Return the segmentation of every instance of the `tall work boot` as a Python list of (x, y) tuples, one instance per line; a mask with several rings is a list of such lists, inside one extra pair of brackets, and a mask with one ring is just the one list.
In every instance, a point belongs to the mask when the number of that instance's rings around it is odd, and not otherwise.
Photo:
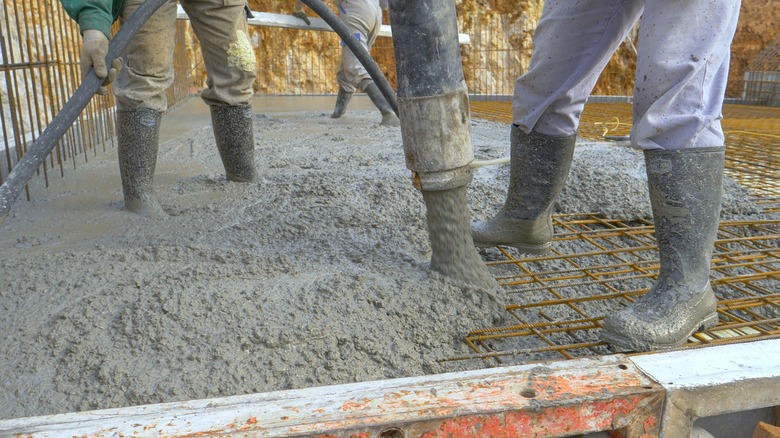
[(346, 110), (347, 106), (353, 95), (353, 93), (345, 90), (340, 87), (339, 90), (334, 111), (331, 116), (331, 118), (339, 118), (343, 116)]
[(124, 208), (141, 216), (153, 218), (163, 218), (168, 216), (157, 201), (153, 186), (153, 178), (157, 160), (161, 112), (150, 109), (117, 110), (118, 140), (118, 158), (124, 198)]
[(364, 90), (373, 103), (380, 111), (382, 115), (382, 120), (379, 124), (383, 126), (400, 127), (400, 120), (393, 110), (391, 106), (382, 94), (377, 85), (373, 82), (367, 86)]
[(576, 134), (568, 136), (549, 136), (533, 132), (528, 134), (512, 124), (511, 133), (510, 168), (510, 178), (507, 196), (504, 206), (491, 220), (475, 222), (472, 226), (472, 234), (475, 245), (479, 247), (490, 247), (498, 245), (512, 246), (526, 254), (545, 254), (550, 251), (553, 229), (551, 213), (555, 200), (563, 188), (571, 166), (576, 139)]
[(212, 125), (216, 142), (225, 169), (227, 180), (235, 182), (252, 182), (256, 180), (256, 173), (254, 155), (254, 137), (252, 117), (253, 113), (251, 105), (228, 105), (224, 106), (210, 105)]
[(648, 183), (655, 228), (655, 234), (660, 257), (660, 268), (658, 277), (651, 290), (628, 307), (610, 316), (603, 321), (602, 339), (611, 344), (635, 351), (644, 351), (673, 348), (683, 345), (695, 331), (712, 327), (717, 323), (716, 299), (709, 282), (711, 256), (718, 229), (721, 203), (725, 147), (673, 150), (648, 150), (644, 152), (647, 169)]

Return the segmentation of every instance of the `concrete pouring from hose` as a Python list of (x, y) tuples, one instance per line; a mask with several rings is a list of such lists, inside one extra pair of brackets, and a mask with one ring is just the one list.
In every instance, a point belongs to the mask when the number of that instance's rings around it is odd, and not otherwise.
[(472, 297), (496, 320), (500, 320), (504, 311), (503, 301), (498, 297), (498, 285), (477, 253), (470, 231), (470, 217), (466, 194), (473, 175), (471, 164), (474, 160), (467, 86), (463, 72), (457, 28), (457, 16), (454, 2), (442, 2), (438, 0), (397, 0), (389, 2), (398, 82), (398, 101), (401, 117), (401, 128), (407, 167), (412, 171), (414, 185), (422, 193), (427, 209), (427, 221), (432, 253), (431, 266), (434, 271), (474, 287)]
[(397, 98), (391, 86), (367, 51), (354, 40), (348, 27), (321, 0), (300, 0), (331, 26), (360, 61), (400, 119), (407, 167), (412, 171), (414, 186), (422, 192), (426, 207), (432, 254), (431, 266), (433, 270), (477, 288), (474, 298), (488, 309), (494, 320), (500, 320), (505, 306), (495, 293), (497, 285), (477, 254), (470, 235), (468, 207), (466, 201), (466, 187), (473, 177), (471, 165), (474, 159), (471, 138), (468, 93), (462, 70), (455, 9), (449, 2), (408, 0), (390, 1), (390, 10), (393, 26), (393, 45), (395, 49), (399, 94)]

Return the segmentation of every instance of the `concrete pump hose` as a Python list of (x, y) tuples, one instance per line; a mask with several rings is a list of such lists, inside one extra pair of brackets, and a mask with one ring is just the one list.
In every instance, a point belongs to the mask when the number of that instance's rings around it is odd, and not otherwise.
[(371, 56), (357, 41), (353, 36), (351, 31), (347, 26), (329, 7), (319, 0), (300, 0), (322, 18), (339, 36), (354, 54), (358, 60), (367, 71), (369, 75), (377, 85), (382, 94), (391, 106), (396, 115), (398, 116), (398, 107), (396, 93)]
[[(17, 198), (32, 176), (50, 153), (102, 85), (103, 80), (97, 77), (94, 70), (90, 70), (80, 86), (44, 130), (41, 135), (30, 147), (27, 152), (18, 162), (0, 188), (0, 226), (4, 222)], [(106, 65), (110, 66), (115, 59), (123, 54), (132, 38), (155, 11), (169, 0), (146, 0), (121, 27), (110, 42), (106, 59)]]

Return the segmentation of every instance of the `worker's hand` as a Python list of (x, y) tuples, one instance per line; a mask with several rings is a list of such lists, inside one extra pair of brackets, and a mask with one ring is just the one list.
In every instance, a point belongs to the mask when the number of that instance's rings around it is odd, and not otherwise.
[(104, 80), (100, 88), (97, 93), (103, 95), (107, 94), (107, 85), (113, 82), (122, 66), (123, 62), (121, 58), (117, 58), (113, 61), (110, 70), (106, 65), (105, 59), (107, 55), (109, 42), (107, 37), (100, 31), (90, 29), (83, 32), (83, 44), (80, 61), (82, 82), (90, 70), (94, 68), (96, 76)]
[(292, 14), (293, 16), (302, 20), (308, 25), (311, 25), (311, 23), (307, 15), (302, 11), (299, 11)]

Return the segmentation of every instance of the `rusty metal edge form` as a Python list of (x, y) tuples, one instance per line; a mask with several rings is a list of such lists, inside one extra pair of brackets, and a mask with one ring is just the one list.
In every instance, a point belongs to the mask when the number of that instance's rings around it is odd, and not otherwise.
[(645, 374), (624, 355), (598, 357), (405, 378), (151, 405), (16, 419), (0, 421), (0, 436), (36, 437), (73, 436), (84, 437), (129, 436), (179, 437), (246, 436), (277, 437), (286, 436), (349, 437), (483, 437), (516, 436), (552, 437), (599, 431), (621, 431), (620, 437), (642, 438), (659, 436), (665, 390)]

